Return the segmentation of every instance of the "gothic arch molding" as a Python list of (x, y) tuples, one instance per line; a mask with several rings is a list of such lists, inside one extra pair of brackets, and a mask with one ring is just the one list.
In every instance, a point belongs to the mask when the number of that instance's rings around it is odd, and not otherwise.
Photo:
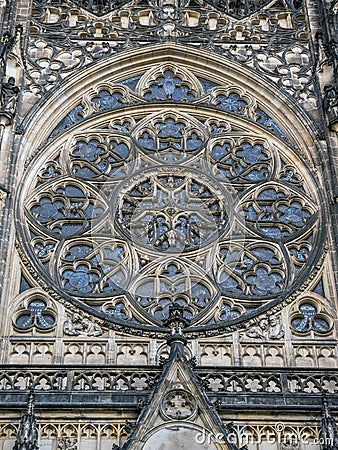
[[(148, 48), (127, 51), (112, 58), (103, 59), (96, 63), (73, 74), (62, 84), (53, 90), (31, 110), (23, 120), (24, 138), (18, 144), (20, 148), (20, 160), (26, 160), (29, 156), (32, 146), (37, 147), (43, 143), (48, 137), (57, 123), (70, 111), (76, 106), (81, 96), (95, 85), (111, 80), (116, 82), (139, 74), (142, 75), (147, 70), (162, 64), (177, 64), (221, 85), (226, 83), (243, 89), (256, 99), (264, 110), (284, 129), (288, 130), (291, 140), (310, 163), (317, 161), (319, 153), (317, 147), (315, 124), (298, 106), (296, 102), (268, 80), (261, 77), (257, 78), (257, 74), (246, 67), (225, 57), (220, 58), (205, 50), (199, 50), (198, 57), (194, 50), (174, 43), (167, 42)], [(54, 120), (46, 122), (46, 117), (52, 116)]]

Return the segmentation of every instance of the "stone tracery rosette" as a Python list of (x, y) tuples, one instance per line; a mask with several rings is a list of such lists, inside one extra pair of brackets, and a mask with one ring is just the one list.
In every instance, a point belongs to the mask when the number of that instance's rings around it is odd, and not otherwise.
[(192, 331), (219, 329), (242, 323), (291, 297), (314, 269), (322, 253), (319, 240), (323, 241), (323, 212), (316, 181), (304, 162), (286, 140), (284, 131), (270, 118), (270, 127), (264, 127), (256, 117), (269, 116), (260, 109), (256, 101), (239, 88), (212, 87), (208, 94), (194, 75), (167, 65), (161, 69), (152, 69), (135, 83), (123, 82), (123, 88), (115, 90), (108, 84), (84, 96), (81, 121), (68, 130), (64, 125), (28, 167), (27, 176), (31, 180), (30, 189), (22, 190), (18, 212), (19, 241), (38, 275), (62, 298), (100, 318), (109, 326), (119, 325), (151, 332), (164, 331), (170, 304), (183, 306)]

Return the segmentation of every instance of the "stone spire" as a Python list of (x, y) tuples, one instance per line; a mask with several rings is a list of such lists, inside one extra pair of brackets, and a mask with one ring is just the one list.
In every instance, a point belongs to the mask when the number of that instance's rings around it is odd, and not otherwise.
[(337, 425), (334, 419), (331, 415), (328, 407), (328, 403), (326, 398), (324, 398), (324, 405), (323, 416), (321, 420), (321, 450), (338, 450), (338, 432)]
[(20, 423), (18, 435), (14, 446), (12, 450), (38, 450), (39, 448), (37, 445), (37, 436), (36, 423), (34, 411), (34, 398), (33, 393), (31, 390), (27, 407), (27, 412), (23, 415)]

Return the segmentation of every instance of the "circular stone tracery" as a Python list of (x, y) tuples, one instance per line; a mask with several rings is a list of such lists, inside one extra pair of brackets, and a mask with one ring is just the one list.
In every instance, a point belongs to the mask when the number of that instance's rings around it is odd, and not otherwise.
[[(130, 125), (120, 134), (109, 121), (90, 127), (90, 136), (85, 137), (90, 121), (84, 122), (70, 138), (64, 133), (45, 153), (54, 157), (41, 157), (32, 163), (37, 173), (33, 188), (22, 192), (21, 199), (24, 208), (19, 209), (18, 224), (25, 223), (23, 244), (36, 270), (59, 295), (112, 323), (117, 319), (144, 329), (164, 327), (172, 303), (185, 307), (186, 316), (194, 327), (219, 327), (223, 323), (245, 320), (248, 315), (281, 301), (306, 279), (320, 256), (318, 224), (321, 218), (315, 180), (303, 164), (303, 178), (292, 162), (291, 150), (270, 135), (258, 129), (244, 133), (227, 131), (231, 126), (215, 128), (211, 123), (207, 129), (208, 117), (192, 108), (188, 115), (186, 105), (183, 119), (178, 113), (159, 110), (157, 116), (152, 108), (139, 120), (130, 120)], [(191, 125), (199, 139), (190, 158), (186, 158), (187, 149), (170, 135), (163, 145), (165, 156), (156, 156), (137, 139), (155, 124), (164, 123), (170, 117), (170, 131), (183, 122), (187, 128)]]
[(212, 242), (216, 242), (229, 226), (233, 201), (230, 194), (219, 184), (203, 173), (179, 167), (169, 166), (164, 166), (156, 170), (152, 169), (140, 173), (132, 178), (131, 183), (125, 183), (118, 195), (118, 206), (115, 218), (122, 232), (136, 245), (138, 244), (156, 251), (174, 253), (185, 251), (192, 251), (205, 246)]

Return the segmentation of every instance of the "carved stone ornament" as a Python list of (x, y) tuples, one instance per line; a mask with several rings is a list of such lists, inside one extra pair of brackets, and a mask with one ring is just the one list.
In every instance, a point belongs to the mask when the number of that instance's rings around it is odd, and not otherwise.
[(29, 399), (27, 407), (27, 412), (22, 416), (19, 427), (17, 438), (14, 445), (13, 450), (40, 450), (37, 444), (38, 440), (38, 435), (34, 410), (34, 397), (32, 392), (30, 392)]
[(169, 391), (165, 396), (162, 402), (162, 411), (165, 416), (171, 419), (182, 420), (190, 418), (196, 411), (196, 402), (192, 394), (181, 389)]
[[(271, 3), (271, 0), (219, 0), (215, 1), (209, 0), (205, 1), (221, 11), (226, 13), (235, 17), (242, 17), (254, 13), (270, 3)], [(100, 0), (78, 0), (76, 3), (87, 10), (99, 16), (106, 14), (127, 2), (127, 0), (121, 0), (117, 1), (109, 0), (104, 1)], [(180, 6), (184, 6), (188, 4), (188, 0), (178, 1), (176, 0), (170, 3), (170, 7), (172, 5), (176, 7)], [(154, 6), (159, 4), (159, 6), (164, 6), (165, 2), (156, 2), (152, 1), (151, 4)]]
[[(288, 300), (310, 280), (309, 274), (319, 269), (318, 261), (323, 256), (323, 246), (318, 244), (326, 232), (320, 191), (315, 178), (302, 160), (295, 166), (294, 145), (286, 132), (244, 87), (202, 79), (195, 70), (173, 65), (170, 61), (129, 78), (114, 82), (108, 78), (82, 93), (77, 106), (62, 117), (26, 168), (27, 183), (23, 181), (17, 225), (21, 245), (30, 259), (37, 278), (43, 278), (51, 291), (83, 312), (85, 319), (75, 316), (66, 320), (64, 334), (95, 336), (101, 334), (100, 324), (133, 328), (139, 333), (168, 332), (167, 321), (171, 305), (176, 305), (184, 309), (185, 327), (198, 332), (220, 333), (223, 327), (237, 327), (261, 307), (267, 315), (271, 306)], [(283, 335), (283, 329), (272, 322), (267, 329), (249, 333), (278, 339)], [(87, 317), (96, 315), (96, 321)]]
[[(204, 48), (226, 56), (230, 59), (255, 68), (257, 72), (263, 74), (301, 102), (315, 102), (312, 68), (313, 64), (307, 39), (299, 40), (299, 36), (305, 36), (309, 31), (304, 17), (303, 0), (207, 0), (198, 4), (200, 13), (196, 15), (196, 6), (185, 0), (167, 2), (163, 1), (148, 0), (144, 2), (130, 2), (123, 0), (80, 0), (76, 2), (59, 2), (51, 15), (49, 2), (43, 2), (35, 0), (34, 5), (41, 12), (31, 19), (31, 35), (27, 57), (27, 68), (29, 72), (27, 95), (37, 100), (43, 92), (72, 73), (74, 69), (81, 68), (95, 61), (124, 51), (127, 45), (131, 50), (143, 47), (145, 40), (149, 43), (173, 41), (197, 48)], [(159, 99), (175, 99), (175, 95), (172, 91), (172, 76), (163, 80), (162, 89), (156, 94)], [(185, 90), (185, 98), (191, 98), (195, 91), (184, 84), (180, 86)], [(101, 22), (93, 19), (93, 15), (104, 15), (102, 28)], [(247, 22), (241, 21), (237, 27), (236, 20), (245, 16), (251, 16)], [(81, 22), (73, 4), (83, 8), (80, 14)], [(51, 63), (47, 66), (43, 63), (47, 57)], [(255, 45), (247, 45), (251, 40)], [(145, 26), (148, 31), (145, 38)]]
[(58, 439), (58, 445), (57, 450), (78, 450), (78, 446), (77, 439), (75, 438), (63, 437)]
[(267, 318), (262, 318), (258, 324), (252, 326), (246, 331), (245, 336), (251, 338), (269, 339), (276, 340), (284, 338), (284, 327), (278, 320), (275, 316), (270, 316)]
[(84, 336), (93, 337), (102, 335), (102, 330), (100, 326), (89, 318), (87, 317), (82, 317), (79, 313), (75, 313), (64, 322), (64, 334), (72, 336)]
[(338, 85), (336, 84), (325, 85), (324, 90), (323, 105), (324, 109), (327, 113), (330, 127), (335, 131), (338, 131)]

